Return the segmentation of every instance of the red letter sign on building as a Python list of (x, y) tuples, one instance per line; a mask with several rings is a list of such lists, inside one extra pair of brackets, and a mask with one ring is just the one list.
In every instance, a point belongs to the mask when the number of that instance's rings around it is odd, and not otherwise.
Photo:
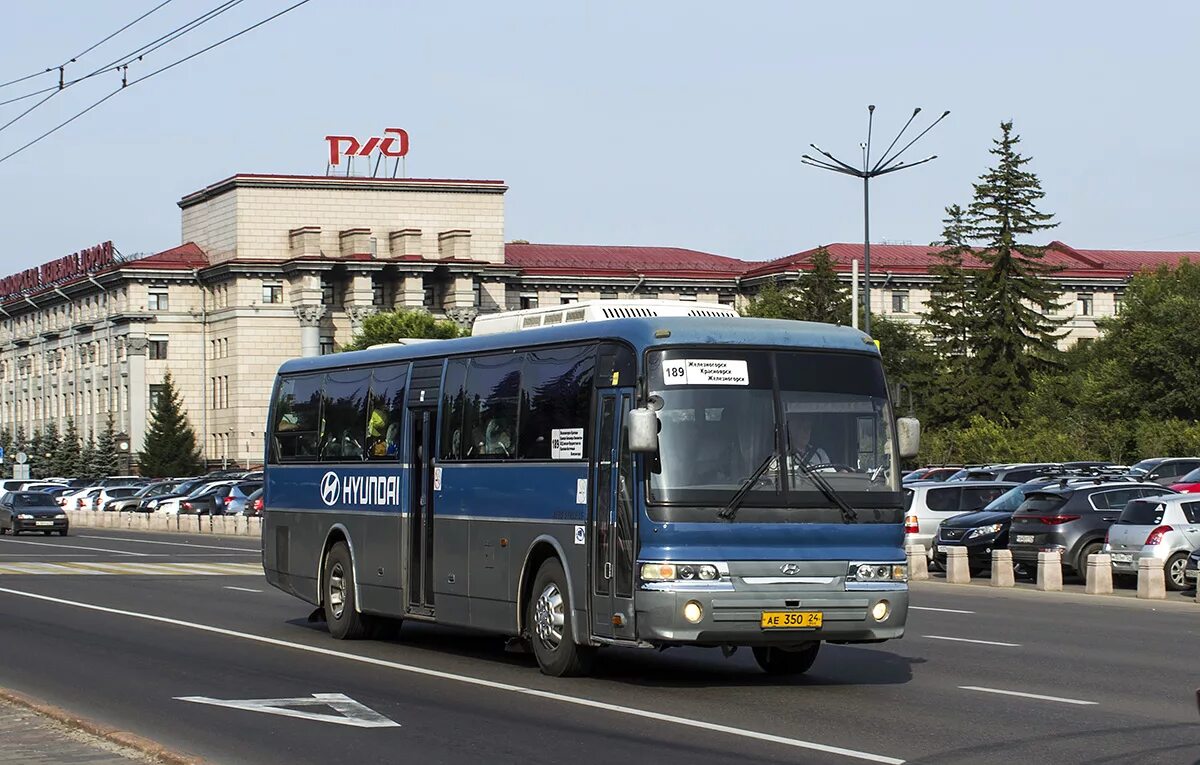
[(371, 137), (364, 143), (360, 143), (354, 136), (330, 135), (324, 137), (329, 146), (329, 165), (339, 166), (341, 156), (369, 156), (377, 149), (384, 157), (403, 157), (408, 153), (409, 137), (405, 130), (397, 128), (386, 128), (384, 137)]

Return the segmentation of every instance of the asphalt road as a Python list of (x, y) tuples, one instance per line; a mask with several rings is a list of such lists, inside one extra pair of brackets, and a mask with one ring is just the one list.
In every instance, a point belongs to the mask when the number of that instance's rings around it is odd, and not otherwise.
[[(1050, 763), (1200, 763), (1200, 721), (1195, 693), (1200, 684), (1200, 604), (1156, 602), (917, 583), (906, 638), (870, 647), (826, 646), (808, 676), (779, 681), (761, 674), (746, 650), (726, 659), (715, 649), (607, 650), (592, 679), (554, 679), (540, 675), (530, 657), (505, 653), (501, 639), (409, 623), (392, 640), (339, 642), (305, 619), (311, 607), (268, 587), (259, 572), (257, 546), (247, 539), (79, 530), (69, 537), (0, 537), (0, 684), (216, 763), (420, 762), (425, 763), (801, 762)], [(282, 699), (275, 712), (263, 711), (264, 699)], [(217, 704), (241, 700), (242, 709)]]

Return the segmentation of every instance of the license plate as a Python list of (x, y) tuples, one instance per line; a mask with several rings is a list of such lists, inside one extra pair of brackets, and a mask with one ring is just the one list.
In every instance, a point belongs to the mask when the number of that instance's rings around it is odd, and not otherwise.
[(1128, 563), (1132, 563), (1132, 554), (1120, 553), (1111, 553), (1111, 559), (1113, 562)]
[(1034, 535), (1016, 535), (1015, 539), (1017, 543), (1028, 544), (1034, 542)]
[(786, 629), (819, 628), (823, 626), (823, 612), (817, 611), (763, 611), (761, 615), (760, 625), (762, 629)]
[(37, 526), (52, 526), (54, 521), (36, 521), (35, 524)]

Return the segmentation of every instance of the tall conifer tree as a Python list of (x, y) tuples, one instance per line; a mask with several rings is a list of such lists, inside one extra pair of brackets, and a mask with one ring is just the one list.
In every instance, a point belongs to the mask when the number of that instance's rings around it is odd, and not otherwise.
[(991, 410), (1014, 415), (1032, 387), (1034, 371), (1055, 363), (1059, 322), (1051, 316), (1062, 308), (1057, 298), (1056, 287), (1047, 279), (1058, 270), (1043, 260), (1045, 248), (1026, 244), (1021, 239), (1055, 227), (1053, 216), (1037, 209), (1044, 195), (1037, 175), (1023, 168), (1031, 161), (1016, 151), (1021, 138), (1012, 132), (1012, 121), (1001, 123), (1001, 134), (990, 153), (996, 157), (996, 165), (983, 174), (974, 186), (974, 198), (969, 208), (970, 238), (977, 246), (976, 254), (986, 266), (975, 283), (976, 322), (971, 339), (973, 365), (980, 385), (980, 395)]
[(169, 372), (163, 377), (163, 389), (157, 399), (146, 434), (143, 449), (137, 454), (142, 475), (156, 477), (185, 476), (194, 474), (200, 470), (200, 454), (196, 444), (195, 434), (183, 409), (182, 403)]
[(810, 260), (812, 269), (802, 274), (796, 285), (795, 298), (799, 314), (797, 318), (804, 320), (830, 323), (845, 324), (850, 322), (851, 304), (849, 288), (841, 283), (833, 266), (833, 261), (826, 247), (819, 247), (813, 254)]

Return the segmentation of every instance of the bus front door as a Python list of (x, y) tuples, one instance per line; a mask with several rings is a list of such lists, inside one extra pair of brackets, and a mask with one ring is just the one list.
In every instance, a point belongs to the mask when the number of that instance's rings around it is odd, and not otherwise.
[(623, 425), (624, 416), (630, 407), (632, 393), (626, 390), (611, 389), (599, 391), (600, 424), (596, 430), (593, 457), (591, 511), (591, 610), (593, 635), (617, 639), (635, 639), (633, 595), (635, 568), (636, 513), (634, 507), (634, 482), (632, 454), (628, 450)]
[(407, 551), (406, 590), (407, 594), (406, 613), (432, 616), (434, 608), (433, 582), (432, 578), (434, 469), (432, 463), (434, 443), (434, 424), (436, 420), (436, 407), (409, 407), (411, 463), (411, 494), (408, 504), (409, 509), (406, 527)]

